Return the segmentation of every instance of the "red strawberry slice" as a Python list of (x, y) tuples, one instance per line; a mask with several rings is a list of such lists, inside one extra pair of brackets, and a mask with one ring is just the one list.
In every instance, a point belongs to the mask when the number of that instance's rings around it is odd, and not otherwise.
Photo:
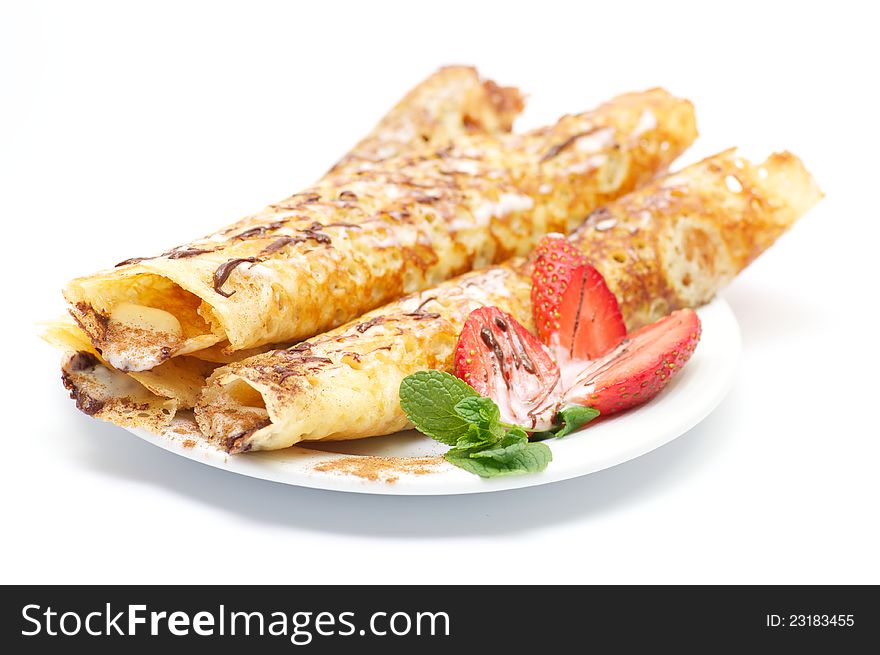
[(550, 427), (558, 405), (559, 395), (558, 385), (560, 374), (558, 367), (538, 340), (511, 316), (495, 307), (483, 307), (471, 312), (461, 332), (454, 356), (454, 374), (469, 384), (481, 395), (491, 398), (499, 406), (502, 421), (531, 429), (544, 430)]
[(583, 264), (572, 271), (571, 281), (562, 296), (562, 301), (558, 309), (559, 345), (567, 349), (570, 358), (593, 360), (605, 355), (618, 345), (626, 335), (626, 329), (616, 297), (608, 288), (601, 274), (589, 264)]
[(571, 380), (566, 381), (568, 389), (564, 394), (563, 403), (572, 403), (594, 407), (603, 415), (613, 414), (643, 403), (657, 395), (690, 358), (699, 340), (701, 332), (700, 320), (692, 309), (683, 309), (675, 312), (631, 334), (613, 350), (602, 358), (592, 362)]
[(626, 328), (615, 296), (608, 288), (601, 274), (589, 264), (581, 252), (563, 237), (545, 237), (537, 248), (533, 263), (531, 295), (535, 320), (541, 340), (547, 345), (558, 345), (571, 358), (594, 359), (604, 355), (620, 343), (626, 334)]
[(583, 264), (585, 260), (582, 253), (564, 237), (552, 235), (543, 238), (535, 250), (533, 258), (531, 297), (538, 335), (542, 342), (549, 345), (551, 336), (557, 332), (559, 328), (557, 309), (562, 301), (562, 296), (570, 281), (572, 271)]

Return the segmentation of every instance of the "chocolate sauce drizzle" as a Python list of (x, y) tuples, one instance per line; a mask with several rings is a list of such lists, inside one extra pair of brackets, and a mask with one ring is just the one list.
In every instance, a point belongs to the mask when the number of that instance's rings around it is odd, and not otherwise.
[(372, 327), (380, 324), (385, 321), (385, 316), (377, 316), (373, 318), (356, 326), (356, 331), (362, 334), (364, 333)]
[(219, 294), (227, 298), (234, 294), (234, 290), (228, 293), (222, 290), (222, 287), (236, 267), (244, 263), (254, 263), (262, 261), (255, 257), (237, 258), (229, 260), (217, 268), (213, 275), (213, 289)]
[(186, 258), (206, 253), (213, 252), (213, 250), (207, 250), (196, 248), (192, 248), (178, 247), (165, 252), (157, 256), (147, 257), (137, 257), (128, 259), (118, 263), (113, 268), (127, 265), (134, 264), (144, 261), (165, 257), (172, 260)]
[[(311, 239), (320, 244), (330, 245), (332, 242), (331, 238), (327, 235), (318, 231), (324, 227), (323, 225), (314, 223), (312, 227), (300, 230), (306, 239), (302, 240)], [(317, 227), (313, 226), (317, 225)]]
[(196, 248), (186, 248), (182, 249), (176, 249), (168, 252), (161, 255), (173, 260), (192, 257), (198, 255), (207, 253), (213, 251)]
[(68, 360), (68, 368), (73, 372), (79, 372), (93, 368), (101, 362), (91, 353), (84, 351), (78, 351)]
[(232, 237), (232, 240), (244, 240), (256, 237), (262, 237), (269, 231), (278, 229), (284, 226), (287, 221), (283, 220), (279, 220), (263, 225), (252, 227)]
[(510, 382), (506, 373), (503, 353), (490, 328), (485, 326), (480, 329), (480, 336), (485, 345), (493, 352), (503, 380), (507, 388), (510, 389)]
[(429, 303), (436, 300), (436, 297), (429, 297), (421, 302), (413, 312), (404, 313), (403, 316), (419, 319), (431, 319), (440, 317), (440, 313), (428, 312), (424, 312), (424, 307)]
[(271, 254), (281, 249), (290, 244), (301, 243), (305, 241), (305, 238), (299, 237), (284, 236), (277, 239), (271, 243), (262, 250), (261, 254)]
[(518, 347), (518, 353), (515, 353), (524, 368), (528, 373), (533, 374), (537, 373), (535, 366), (528, 355), (520, 335), (516, 329), (510, 331), (515, 338), (516, 344)]
[(314, 222), (307, 227), (297, 230), (302, 234), (295, 236), (283, 236), (277, 239), (264, 248), (261, 254), (271, 254), (289, 245), (293, 245), (312, 240), (320, 244), (331, 245), (332, 241), (328, 234), (321, 232), (324, 228), (334, 226), (357, 227), (359, 226), (340, 223), (326, 226), (318, 222)]
[(114, 265), (114, 268), (129, 265), (138, 263), (149, 259), (153, 259), (155, 257), (134, 257), (122, 261)]
[(592, 129), (574, 134), (560, 143), (555, 145), (550, 148), (540, 161), (543, 162), (555, 157), (568, 148), (579, 139), (583, 137), (591, 134), (599, 130), (599, 126)]

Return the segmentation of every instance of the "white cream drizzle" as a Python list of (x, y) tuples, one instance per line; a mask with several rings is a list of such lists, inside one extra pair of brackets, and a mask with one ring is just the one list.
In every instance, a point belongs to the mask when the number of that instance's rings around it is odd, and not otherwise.
[(255, 263), (251, 265), (239, 267), (239, 272), (246, 277), (257, 277), (271, 279), (278, 279), (278, 274), (274, 269), (262, 263)]
[(470, 175), (477, 175), (480, 171), (480, 166), (476, 161), (467, 159), (461, 160), (454, 160), (449, 167), (449, 170)]
[(613, 145), (615, 130), (609, 126), (578, 138), (574, 145), (574, 149), (580, 153), (596, 153), (603, 149)]
[(608, 157), (605, 153), (593, 155), (566, 168), (564, 172), (567, 174), (582, 174), (599, 168), (606, 163)]
[(124, 344), (122, 348), (117, 348), (113, 343), (108, 343), (105, 347), (102, 354), (105, 360), (118, 370), (136, 372), (149, 370), (163, 362), (159, 345), (149, 347), (143, 346), (137, 347), (130, 344)]
[(634, 136), (639, 136), (657, 127), (657, 120), (653, 112), (646, 108), (642, 113), (633, 133)]
[(475, 276), (461, 287), (463, 295), (468, 298), (477, 302), (481, 305), (488, 304), (494, 304), (494, 299), (501, 297), (506, 298), (510, 296), (510, 292), (507, 287), (506, 282), (506, 273), (502, 270), (491, 270), (486, 273), (481, 275)]
[(524, 211), (530, 209), (534, 206), (534, 201), (530, 196), (522, 194), (502, 193), (497, 202), (486, 201), (477, 206), (474, 210), (473, 214), (479, 225), (487, 225), (492, 218), (500, 218), (517, 211)]

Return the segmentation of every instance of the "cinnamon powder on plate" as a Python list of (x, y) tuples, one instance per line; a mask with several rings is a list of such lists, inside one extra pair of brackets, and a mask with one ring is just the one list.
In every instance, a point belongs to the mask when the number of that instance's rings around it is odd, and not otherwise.
[(371, 481), (380, 481), (390, 484), (396, 483), (401, 474), (423, 475), (437, 472), (439, 465), (445, 461), (442, 456), (428, 457), (389, 457), (367, 456), (349, 456), (326, 461), (315, 465), (313, 470), (321, 472), (356, 476)]

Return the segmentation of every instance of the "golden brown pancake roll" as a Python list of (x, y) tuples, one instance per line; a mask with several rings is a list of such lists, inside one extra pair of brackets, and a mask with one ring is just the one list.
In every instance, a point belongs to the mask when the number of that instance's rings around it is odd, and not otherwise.
[[(317, 184), (231, 226), (157, 256), (127, 260), (114, 269), (72, 281), (64, 291), (72, 314), (106, 361), (122, 372), (149, 370), (172, 358), (219, 346), (226, 353), (305, 338), (345, 323), (366, 311), (459, 274), (527, 252), (548, 231), (570, 232), (593, 209), (653, 178), (694, 140), (696, 132), (692, 105), (659, 89), (620, 96), (591, 112), (562, 118), (556, 125), (520, 135), (477, 133), (456, 136), (441, 147), (432, 142), (425, 150), (403, 152), (388, 158), (353, 158), (333, 170)], [(505, 128), (511, 108), (493, 87), (484, 94), (486, 110)]]
[[(518, 258), (505, 264), (476, 271), (377, 309), (346, 325), (287, 349), (268, 352), (215, 370), (195, 409), (202, 432), (230, 452), (284, 448), (304, 440), (354, 439), (391, 433), (409, 427), (398, 400), (398, 387), (405, 376), (423, 369), (451, 370), (456, 339), (469, 312), (483, 305), (496, 305), (533, 330), (530, 296), (530, 261)], [(572, 239), (604, 277), (618, 299), (629, 329), (654, 321), (673, 310), (703, 304), (770, 245), (822, 197), (820, 191), (799, 160), (789, 153), (774, 154), (761, 164), (751, 164), (729, 150), (655, 182), (592, 213)]]

